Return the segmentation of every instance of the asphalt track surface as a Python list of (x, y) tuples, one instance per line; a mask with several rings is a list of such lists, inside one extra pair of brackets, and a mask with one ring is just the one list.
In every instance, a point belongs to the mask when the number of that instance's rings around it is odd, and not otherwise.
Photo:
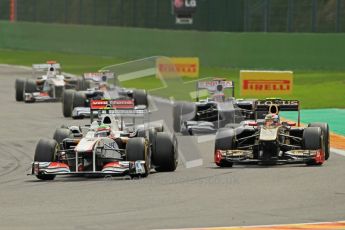
[[(62, 118), (61, 103), (47, 103), (27, 104), (16, 102), (14, 98), (14, 82), (16, 77), (24, 77), (30, 75), (30, 71), (19, 68), (0, 66), (0, 106), (1, 112), (0, 135), (0, 229), (152, 229), (198, 227), (299, 223), (345, 220), (345, 156), (332, 154), (329, 161), (321, 167), (306, 167), (302, 165), (291, 165), (270, 167), (252, 166), (240, 166), (224, 169), (216, 168), (212, 161), (213, 141), (200, 143), (197, 150), (203, 159), (203, 166), (186, 169), (181, 163), (174, 173), (153, 173), (147, 178), (139, 180), (128, 180), (74, 177), (63, 176), (49, 182), (40, 181), (31, 176), (27, 176), (37, 141), (43, 137), (51, 137), (56, 127), (62, 124), (76, 124), (74, 120)], [(168, 119), (169, 109), (164, 109), (161, 116)], [(87, 123), (86, 119), (77, 123)]]

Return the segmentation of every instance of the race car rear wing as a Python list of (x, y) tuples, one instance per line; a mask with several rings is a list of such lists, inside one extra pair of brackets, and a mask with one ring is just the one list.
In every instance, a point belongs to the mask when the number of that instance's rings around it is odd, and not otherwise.
[[(103, 99), (99, 100), (91, 100), (90, 103), (90, 110), (91, 114), (94, 114), (94, 111), (99, 111), (99, 114), (113, 114), (117, 115), (121, 117), (142, 117), (146, 114), (148, 113), (146, 107), (144, 108), (139, 107), (135, 107), (133, 99)], [(91, 120), (91, 124), (93, 121), (93, 116), (90, 116)]]
[(196, 100), (199, 101), (199, 90), (204, 89), (208, 90), (209, 92), (213, 93), (218, 91), (219, 92), (223, 91), (225, 89), (232, 89), (232, 93), (231, 94), (233, 98), (234, 96), (234, 82), (220, 78), (218, 80), (217, 78), (209, 81), (198, 81), (196, 85), (196, 91), (197, 93)]
[(255, 103), (254, 107), (255, 113), (255, 119), (259, 118), (258, 117), (258, 112), (265, 112), (275, 114), (279, 114), (280, 111), (297, 111), (298, 113), (298, 126), (300, 126), (300, 104), (298, 100), (284, 100), (276, 98), (267, 98), (269, 99), (260, 100), (256, 100)]
[(55, 69), (61, 69), (61, 67), (59, 63), (46, 63), (42, 64), (33, 64), (32, 66), (33, 70), (40, 71), (47, 70), (51, 67), (53, 67)]
[(85, 80), (91, 80), (95, 82), (106, 82), (110, 79), (114, 79), (115, 77), (114, 73), (112, 72), (95, 72), (93, 73), (84, 73), (83, 77), (84, 77)]

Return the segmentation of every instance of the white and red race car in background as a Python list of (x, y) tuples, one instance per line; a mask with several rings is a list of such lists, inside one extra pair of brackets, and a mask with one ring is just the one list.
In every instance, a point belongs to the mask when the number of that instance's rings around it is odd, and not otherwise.
[(116, 77), (113, 72), (105, 71), (99, 71), (101, 72), (85, 73), (82, 77), (85, 88), (84, 90), (71, 89), (64, 91), (63, 95), (62, 106), (62, 110), (64, 117), (71, 117), (74, 119), (80, 119), (87, 118), (91, 116), (90, 105), (90, 100), (101, 99), (133, 99), (136, 106), (141, 105), (148, 107), (148, 98), (147, 94), (145, 90), (128, 89), (120, 87)]
[(62, 75), (61, 70), (60, 64), (53, 61), (48, 61), (44, 64), (32, 64), (32, 72), (33, 77), (25, 79), (16, 79), (15, 83), (16, 97), (16, 101), (32, 102), (53, 101), (60, 101), (62, 97), (63, 93), (65, 89), (77, 89), (82, 90), (85, 85), (82, 78), (68, 76)]

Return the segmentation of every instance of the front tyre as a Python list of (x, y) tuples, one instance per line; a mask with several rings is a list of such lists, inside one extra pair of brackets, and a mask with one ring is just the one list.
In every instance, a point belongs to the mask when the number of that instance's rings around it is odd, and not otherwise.
[(76, 91), (68, 89), (64, 91), (62, 101), (62, 105), (63, 113), (64, 117), (70, 117), (72, 116), (73, 106), (74, 95)]
[(74, 93), (73, 106), (73, 108), (80, 107), (86, 107), (86, 98), (87, 100), (85, 93), (81, 91), (78, 91)]
[[(322, 131), (320, 127), (308, 127), (304, 129), (303, 134), (303, 139), (304, 149), (309, 150), (321, 150), (322, 148), (322, 139), (321, 141), (322, 135)], [(308, 160), (306, 163), (306, 165), (311, 166), (320, 166), (324, 163), (323, 162), (324, 159), (320, 161), (316, 160), (316, 156), (315, 159)]]
[[(54, 140), (50, 139), (43, 138), (45, 139), (40, 139), (36, 147), (34, 159), (35, 162), (54, 162), (56, 159), (56, 155), (59, 148), (59, 147), (58, 143)], [(55, 175), (40, 174), (35, 176), (38, 177), (36, 178), (43, 180), (53, 180), (55, 177)]]
[(37, 86), (35, 80), (31, 79), (27, 79), (25, 82), (24, 87), (24, 92), (27, 93), (33, 93), (37, 91)]
[(129, 139), (126, 148), (126, 152), (127, 160), (130, 161), (145, 161), (145, 174), (141, 175), (145, 177), (148, 176), (150, 168), (150, 160), (148, 156), (149, 153), (148, 148), (148, 144), (145, 139), (146, 138), (140, 137), (136, 137), (134, 138)]
[(175, 171), (177, 167), (178, 163), (177, 143), (176, 140), (173, 135), (166, 133), (159, 132), (155, 134), (154, 143), (153, 157), (152, 155), (153, 162), (156, 167), (157, 168), (155, 168), (157, 172), (168, 172)]
[(15, 83), (16, 97), (16, 101), (23, 101), (24, 99), (24, 89), (25, 81), (22, 79), (16, 79)]
[(217, 131), (216, 135), (214, 155), (215, 164), (219, 167), (232, 167), (234, 163), (223, 160), (221, 156), (219, 150), (230, 150), (235, 148), (234, 137), (235, 139), (235, 134), (234, 129), (230, 128), (222, 128)]
[(323, 123), (317, 122), (315, 123), (311, 123), (307, 126), (310, 127), (320, 127), (323, 134), (323, 144), (325, 155), (325, 160), (329, 160), (328, 159), (330, 155), (330, 140), (329, 129), (329, 125), (327, 123)]
[(134, 90), (133, 92), (133, 96), (134, 102), (136, 106), (141, 105), (146, 105), (144, 106), (148, 107), (148, 96), (146, 91), (144, 90)]

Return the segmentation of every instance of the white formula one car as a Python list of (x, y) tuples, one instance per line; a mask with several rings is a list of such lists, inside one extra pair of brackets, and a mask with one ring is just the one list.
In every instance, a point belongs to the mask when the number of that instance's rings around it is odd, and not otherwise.
[[(214, 133), (220, 128), (229, 123), (239, 123), (244, 120), (254, 118), (253, 106), (254, 106), (255, 99), (235, 99), (234, 94), (234, 83), (235, 82), (220, 78), (216, 78), (209, 81), (198, 81), (196, 87), (196, 102), (175, 102), (173, 109), (173, 123), (174, 131), (187, 135), (198, 135)], [(201, 92), (206, 92), (204, 93), (209, 96), (205, 99), (199, 99)]]
[(65, 89), (83, 89), (83, 83), (81, 78), (72, 77), (68, 77), (61, 74), (61, 68), (60, 64), (53, 61), (49, 61), (45, 64), (32, 64), (33, 78), (21, 79), (16, 79), (15, 83), (16, 97), (16, 101), (32, 102), (55, 101), (60, 101), (62, 97), (63, 93)]
[(148, 100), (146, 91), (142, 90), (134, 90), (122, 88), (117, 86), (118, 84), (114, 73), (106, 71), (90, 73), (85, 73), (83, 76), (83, 80), (86, 84), (86, 90), (78, 91), (73, 89), (65, 91), (63, 95), (62, 105), (62, 109), (64, 117), (71, 117), (74, 119), (80, 119), (87, 118), (91, 116), (90, 105), (90, 100), (94, 99), (134, 99), (135, 105), (143, 105), (148, 106)]
[(177, 164), (177, 147), (176, 140), (173, 135), (164, 132), (162, 125), (151, 125), (148, 118), (149, 112), (144, 108), (135, 107), (133, 100), (91, 100), (90, 105), (92, 111), (99, 111), (99, 119), (96, 121), (92, 121), (91, 126), (82, 128), (74, 126), (57, 129), (54, 135), (54, 139), (41, 139), (37, 145), (31, 174), (42, 180), (50, 180), (54, 179), (56, 175), (77, 175), (116, 176), (123, 176), (128, 175), (132, 177), (140, 176), (145, 178), (153, 168), (158, 172), (165, 171), (175, 171)]

